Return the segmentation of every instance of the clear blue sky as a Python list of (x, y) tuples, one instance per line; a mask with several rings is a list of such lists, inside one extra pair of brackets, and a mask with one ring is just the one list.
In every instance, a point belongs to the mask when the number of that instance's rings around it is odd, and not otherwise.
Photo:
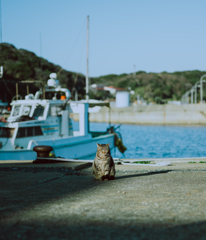
[(89, 29), (89, 74), (91, 77), (109, 74), (119, 74), (142, 70), (149, 72), (156, 72), (169, 71), (167, 72), (190, 70), (206, 70), (206, 0), (200, 0), (87, 0), (1, 0), (2, 24), (2, 41), (13, 44), (17, 48), (22, 48), (33, 52), (40, 57), (40, 36), (41, 34), (42, 57), (49, 61), (59, 65), (68, 70), (86, 74), (86, 36), (87, 14), (90, 18)]

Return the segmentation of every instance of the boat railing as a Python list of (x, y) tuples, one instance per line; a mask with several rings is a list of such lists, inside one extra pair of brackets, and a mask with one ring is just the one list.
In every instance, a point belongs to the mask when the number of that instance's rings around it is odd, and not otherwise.
[(36, 141), (34, 140), (30, 140), (28, 144), (27, 149), (32, 149), (33, 147), (33, 143), (36, 147), (38, 145)]

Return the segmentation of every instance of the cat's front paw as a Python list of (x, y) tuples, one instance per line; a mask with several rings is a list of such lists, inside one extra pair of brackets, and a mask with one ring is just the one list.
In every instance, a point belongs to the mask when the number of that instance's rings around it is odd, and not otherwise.
[(109, 180), (114, 180), (115, 178), (115, 176), (111, 176), (110, 175)]

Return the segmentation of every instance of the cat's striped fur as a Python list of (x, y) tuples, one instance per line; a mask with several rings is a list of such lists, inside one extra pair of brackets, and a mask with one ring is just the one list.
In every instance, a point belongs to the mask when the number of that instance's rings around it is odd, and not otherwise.
[(104, 181), (105, 180), (111, 180), (115, 178), (115, 165), (112, 157), (110, 151), (109, 144), (97, 144), (97, 151), (96, 156), (93, 162), (92, 168), (93, 172), (93, 175), (96, 180)]

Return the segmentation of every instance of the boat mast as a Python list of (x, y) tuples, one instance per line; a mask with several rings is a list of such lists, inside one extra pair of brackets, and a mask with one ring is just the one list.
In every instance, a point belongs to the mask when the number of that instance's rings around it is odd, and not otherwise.
[(89, 16), (87, 16), (87, 67), (86, 82), (86, 99), (88, 102), (89, 98)]

